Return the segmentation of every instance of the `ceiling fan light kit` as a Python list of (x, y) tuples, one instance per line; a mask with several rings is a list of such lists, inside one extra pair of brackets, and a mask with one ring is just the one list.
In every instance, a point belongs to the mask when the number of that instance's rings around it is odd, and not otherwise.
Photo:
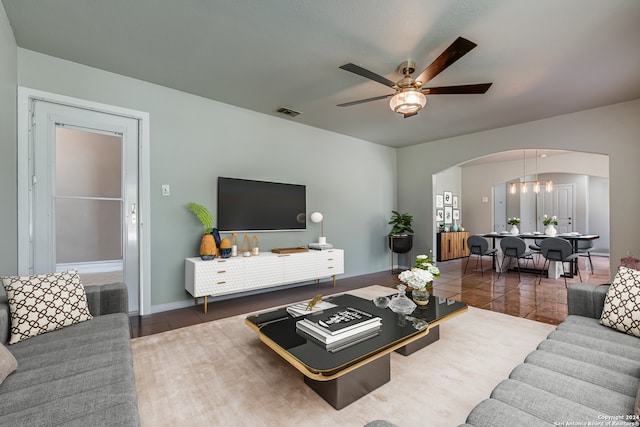
[(474, 48), (476, 44), (459, 36), (458, 38), (415, 79), (411, 77), (416, 65), (414, 61), (405, 61), (398, 66), (398, 70), (403, 74), (403, 78), (395, 82), (362, 67), (351, 63), (340, 66), (341, 69), (348, 71), (389, 87), (395, 90), (395, 94), (384, 95), (340, 104), (337, 106), (346, 107), (383, 99), (391, 97), (389, 104), (392, 111), (401, 114), (406, 118), (416, 115), (427, 103), (426, 94), (483, 94), (488, 90), (492, 83), (422, 88), (427, 83), (448, 67)]
[(401, 114), (414, 114), (421, 110), (426, 105), (427, 101), (426, 96), (412, 87), (394, 95), (390, 100), (390, 108), (395, 112)]

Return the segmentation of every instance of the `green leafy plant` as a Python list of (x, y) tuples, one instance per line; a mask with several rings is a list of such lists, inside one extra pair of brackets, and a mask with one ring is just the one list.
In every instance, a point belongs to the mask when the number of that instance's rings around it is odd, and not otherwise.
[(198, 204), (194, 202), (189, 202), (185, 207), (195, 214), (202, 224), (204, 228), (204, 234), (208, 234), (212, 232), (213, 228), (213, 216), (207, 208), (202, 205)]
[(514, 218), (508, 218), (507, 224), (508, 223), (510, 225), (519, 225), (521, 221), (521, 219), (517, 217), (512, 217)]
[(389, 233), (389, 236), (397, 235), (401, 235), (411, 233), (415, 233), (411, 227), (413, 216), (407, 213), (402, 214), (395, 210), (392, 211), (392, 215), (391, 219), (388, 224), (393, 225), (392, 229)]
[(543, 218), (543, 223), (545, 226), (552, 225), (558, 225), (557, 216), (555, 216), (549, 217), (545, 214)]

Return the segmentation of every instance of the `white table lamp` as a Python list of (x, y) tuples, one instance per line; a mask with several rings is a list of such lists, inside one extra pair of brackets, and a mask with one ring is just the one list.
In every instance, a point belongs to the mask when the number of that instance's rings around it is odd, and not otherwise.
[(323, 214), (320, 212), (313, 212), (310, 216), (310, 220), (315, 223), (320, 223), (321, 225), (321, 235), (319, 238), (319, 244), (324, 245), (322, 244), (326, 244), (326, 238), (324, 235), (323, 218)]

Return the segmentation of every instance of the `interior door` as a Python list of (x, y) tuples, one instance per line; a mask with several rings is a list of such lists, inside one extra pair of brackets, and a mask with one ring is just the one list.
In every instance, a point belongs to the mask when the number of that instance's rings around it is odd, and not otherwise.
[(29, 208), (30, 220), (30, 272), (34, 274), (77, 268), (81, 277), (92, 277), (93, 283), (116, 281), (125, 281), (129, 290), (129, 311), (137, 311), (139, 306), (139, 260), (137, 214), (138, 198), (138, 120), (37, 100), (32, 104), (33, 118), (32, 129), (33, 139), (30, 154), (31, 191)]
[(544, 230), (544, 225), (542, 225), (542, 219), (545, 214), (549, 216), (557, 215), (558, 224), (556, 227), (558, 233), (568, 233), (574, 231), (574, 212), (575, 208), (574, 193), (574, 184), (554, 184), (552, 193), (542, 192), (538, 194), (541, 195), (541, 201), (539, 215), (539, 230)]
[(553, 191), (553, 199), (554, 209), (553, 211), (557, 217), (558, 223), (557, 229), (558, 233), (566, 233), (574, 231), (573, 223), (574, 209), (573, 190), (574, 186), (571, 184), (561, 185), (555, 185)]
[(494, 213), (494, 222), (493, 231), (499, 232), (506, 231), (507, 227), (506, 202), (506, 183), (504, 184), (500, 184), (493, 187)]

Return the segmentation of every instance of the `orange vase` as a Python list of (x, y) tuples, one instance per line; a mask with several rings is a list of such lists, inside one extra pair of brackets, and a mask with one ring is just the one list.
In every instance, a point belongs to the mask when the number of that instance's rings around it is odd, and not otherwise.
[(214, 237), (210, 234), (204, 234), (202, 237), (200, 247), (200, 255), (203, 260), (211, 259), (215, 258), (217, 248)]

